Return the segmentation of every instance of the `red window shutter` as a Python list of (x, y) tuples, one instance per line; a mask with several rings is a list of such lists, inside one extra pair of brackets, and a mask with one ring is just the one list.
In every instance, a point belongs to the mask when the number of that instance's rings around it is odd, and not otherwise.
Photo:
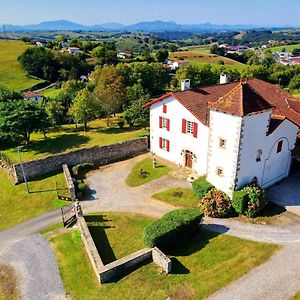
[(186, 120), (184, 119), (182, 119), (182, 133), (186, 133)]
[(170, 131), (170, 119), (167, 119), (167, 131)]
[(198, 135), (198, 123), (194, 122), (193, 135), (196, 139)]
[(167, 139), (166, 144), (167, 149), (166, 149), (169, 153), (170, 149), (170, 141), (168, 140)]
[(162, 117), (159, 117), (159, 128), (162, 128)]
[(159, 141), (159, 146), (162, 150), (162, 138), (160, 136)]
[(163, 113), (167, 113), (167, 106), (165, 105), (163, 105)]

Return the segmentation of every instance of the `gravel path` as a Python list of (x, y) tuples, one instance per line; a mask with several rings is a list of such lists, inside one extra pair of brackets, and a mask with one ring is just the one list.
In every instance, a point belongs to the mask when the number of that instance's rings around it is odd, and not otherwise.
[(15, 270), (19, 280), (22, 299), (26, 300), (45, 299), (58, 300), (69, 299), (65, 294), (62, 282), (59, 273), (55, 257), (52, 251), (49, 241), (39, 234), (29, 237), (20, 240), (11, 246), (5, 249), (0, 252), (0, 260), (7, 264), (10, 264)]

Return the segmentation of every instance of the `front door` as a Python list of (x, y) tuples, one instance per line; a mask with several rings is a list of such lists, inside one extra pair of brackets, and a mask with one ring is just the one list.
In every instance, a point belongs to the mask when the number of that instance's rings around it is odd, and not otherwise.
[(193, 153), (189, 151), (186, 151), (185, 162), (185, 167), (190, 168), (194, 167), (193, 166)]

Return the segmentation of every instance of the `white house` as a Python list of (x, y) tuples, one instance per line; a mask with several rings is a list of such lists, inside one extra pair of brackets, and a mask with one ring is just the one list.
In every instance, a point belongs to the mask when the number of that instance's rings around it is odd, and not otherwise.
[(300, 103), (285, 91), (276, 86), (257, 79), (252, 79), (245, 82), (239, 82), (223, 84), (196, 89), (189, 89), (190, 80), (183, 80), (181, 91), (168, 93), (163, 96), (148, 103), (144, 106), (150, 108), (150, 134), (151, 152), (180, 166), (190, 168), (192, 172), (207, 176), (208, 181), (231, 196), (234, 191), (249, 183), (256, 177), (260, 185), (265, 188), (288, 176), (292, 160), (292, 151), (295, 147), (300, 124)]
[(80, 49), (76, 47), (68, 47), (67, 50), (70, 54), (74, 55), (79, 53), (80, 51)]
[(175, 70), (183, 66), (185, 66), (189, 64), (189, 62), (183, 61), (168, 61), (169, 68), (172, 70)]
[(29, 92), (24, 93), (24, 100), (29, 100), (37, 102), (39, 102), (43, 100), (43, 98), (41, 94), (37, 92), (27, 91)]
[(132, 58), (133, 54), (132, 52), (128, 51), (121, 51), (123, 52), (118, 52), (117, 55), (118, 58), (124, 59), (128, 58)]

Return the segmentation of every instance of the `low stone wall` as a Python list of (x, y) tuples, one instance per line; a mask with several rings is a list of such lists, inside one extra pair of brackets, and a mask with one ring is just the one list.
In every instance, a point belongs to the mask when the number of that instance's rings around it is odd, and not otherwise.
[(161, 251), (156, 247), (155, 246), (152, 250), (152, 256), (153, 262), (163, 270), (166, 274), (170, 274), (172, 270), (172, 262), (170, 258), (168, 257)]
[[(49, 174), (60, 170), (62, 165), (66, 164), (70, 167), (83, 163), (93, 163), (97, 165), (104, 165), (118, 160), (137, 155), (148, 150), (148, 138), (146, 137), (123, 142), (104, 146), (97, 146), (90, 148), (80, 149), (75, 151), (49, 156), (39, 159), (23, 163), (24, 170), (27, 178), (29, 180), (33, 179), (39, 176)], [(13, 166), (15, 175), (16, 183), (20, 183), (23, 182), (22, 170), (20, 164), (15, 164)]]
[(145, 248), (109, 264), (104, 265), (98, 251), (92, 238), (86, 222), (83, 216), (78, 216), (77, 221), (86, 250), (99, 283), (107, 283), (111, 282), (116, 278), (124, 273), (128, 270), (144, 262), (153, 260), (153, 262), (157, 265), (167, 274), (171, 273), (171, 260), (162, 252), (157, 248)]
[(62, 169), (63, 167), (63, 171), (65, 178), (68, 190), (69, 190), (72, 202), (76, 200), (76, 191), (75, 187), (70, 171), (67, 164), (63, 164)]

